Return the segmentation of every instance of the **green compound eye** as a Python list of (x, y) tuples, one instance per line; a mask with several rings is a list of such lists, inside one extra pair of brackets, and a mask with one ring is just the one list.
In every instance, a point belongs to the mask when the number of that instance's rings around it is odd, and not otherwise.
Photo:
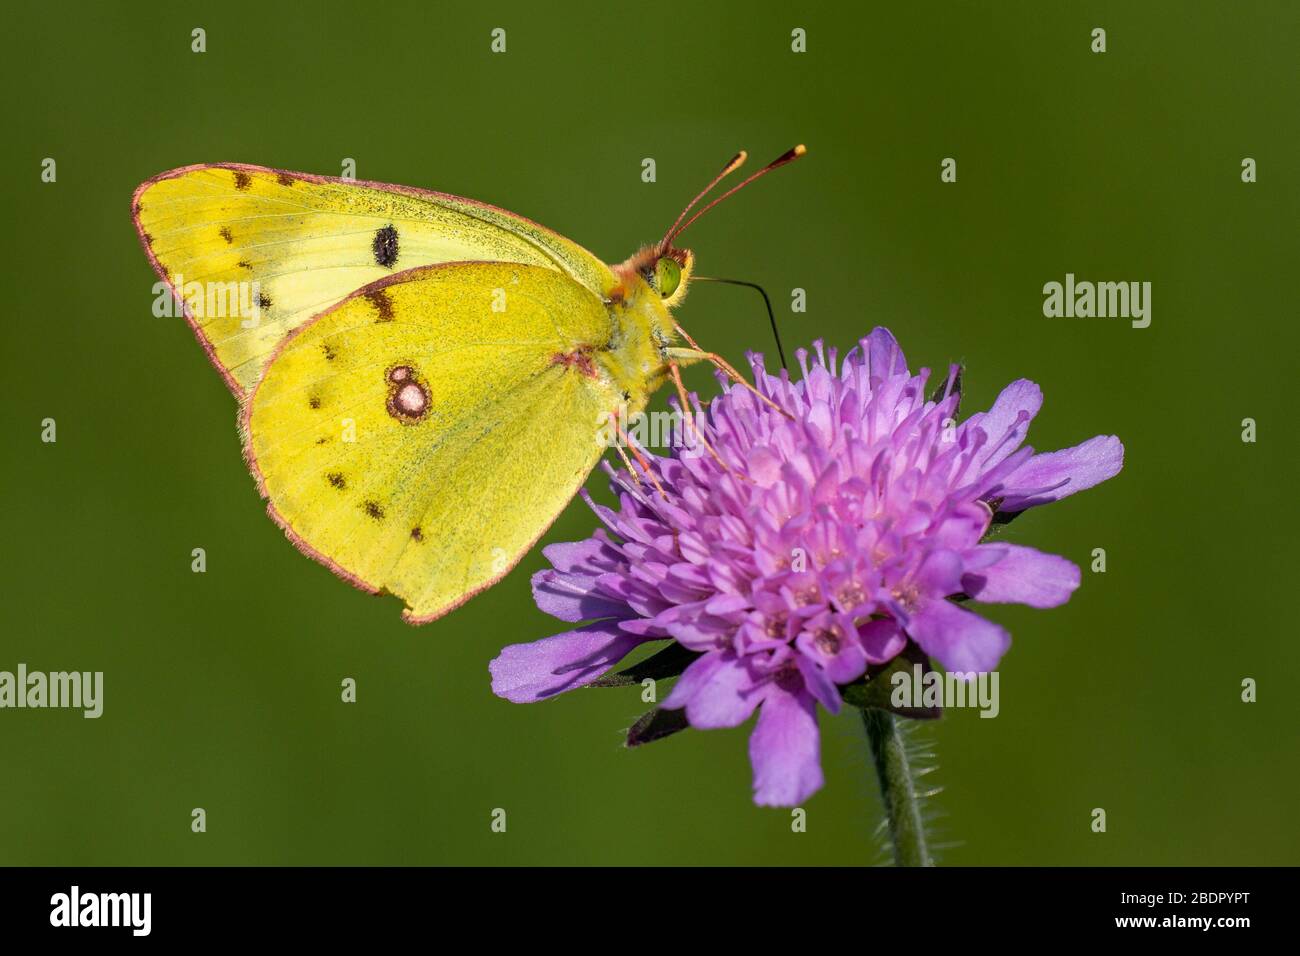
[(662, 297), (666, 298), (672, 295), (678, 288), (681, 278), (681, 267), (674, 259), (663, 257), (656, 260), (655, 273), (658, 289)]

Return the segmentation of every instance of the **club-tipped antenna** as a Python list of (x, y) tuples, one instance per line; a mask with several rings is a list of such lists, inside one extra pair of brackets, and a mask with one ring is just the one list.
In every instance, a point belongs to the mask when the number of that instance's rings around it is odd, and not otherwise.
[[(686, 210), (665, 236), (661, 243), (661, 249), (667, 249), (672, 240), (684, 232), (703, 215), (720, 203), (754, 181), (770, 172), (787, 164), (804, 155), (807, 151), (803, 144), (799, 144), (783, 154), (707, 204), (682, 224), (681, 219), (691, 207)], [(730, 166), (711, 184), (710, 188), (735, 166)], [(701, 195), (708, 192), (708, 188)]]
[(702, 199), (724, 178), (744, 164), (748, 157), (747, 151), (741, 149), (722, 169), (684, 208), (667, 232), (659, 245), (661, 251), (667, 249), (671, 238), (683, 220), (695, 205)]

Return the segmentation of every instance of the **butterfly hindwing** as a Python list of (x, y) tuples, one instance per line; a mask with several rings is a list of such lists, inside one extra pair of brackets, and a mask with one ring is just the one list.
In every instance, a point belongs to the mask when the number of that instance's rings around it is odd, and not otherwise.
[(608, 311), (597, 297), (565, 273), (543, 266), (500, 263), (460, 263), (412, 270), (355, 293), (287, 339), (245, 405), (246, 453), (273, 515), (302, 549), (363, 589), (394, 593), (406, 601), (408, 620), (429, 620), (458, 605), (508, 571), (571, 499), (605, 448), (600, 440), (602, 419), (620, 397), (584, 360), (590, 349), (602, 347), (612, 335)]
[(186, 314), (212, 359), (237, 395), (245, 394), (261, 378), (270, 356), (290, 332), (361, 287), (415, 266), (474, 260), (521, 263), (557, 270), (602, 298), (615, 282), (607, 266), (580, 246), (525, 218), (482, 203), (409, 187), (352, 181), (243, 165), (205, 165), (172, 170), (143, 184), (134, 194), (133, 213), (141, 240), (156, 269), (184, 302)]

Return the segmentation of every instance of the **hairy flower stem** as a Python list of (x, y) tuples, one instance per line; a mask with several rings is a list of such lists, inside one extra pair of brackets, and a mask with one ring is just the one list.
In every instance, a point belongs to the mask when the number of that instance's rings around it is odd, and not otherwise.
[(868, 707), (862, 710), (862, 717), (879, 781), (893, 848), (894, 860), (897, 866), (921, 867), (933, 865), (926, 843), (925, 832), (911, 770), (900, 731), (892, 714), (882, 710)]

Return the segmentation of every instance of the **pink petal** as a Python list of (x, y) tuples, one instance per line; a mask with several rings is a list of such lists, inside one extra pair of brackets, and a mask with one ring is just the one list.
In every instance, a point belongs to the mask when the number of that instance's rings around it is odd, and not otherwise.
[(964, 591), (977, 601), (987, 603), (1018, 603), (1040, 608), (1055, 607), (1065, 603), (1080, 583), (1080, 569), (1072, 562), (1060, 556), (1043, 553), (1031, 548), (1016, 545), (1003, 544), (975, 547), (974, 552), (998, 549), (1004, 552), (1002, 557), (991, 565), (965, 575), (963, 581)]
[(993, 670), (1010, 644), (1010, 635), (1001, 627), (946, 600), (930, 600), (911, 616), (906, 629), (925, 652), (939, 661), (948, 672), (983, 672)]
[(871, 377), (883, 380), (893, 376), (907, 374), (907, 365), (900, 347), (891, 332), (883, 327), (876, 327), (868, 334), (864, 347), (868, 360), (868, 370)]
[(964, 502), (953, 507), (951, 511), (930, 534), (930, 538), (937, 546), (961, 549), (977, 543), (987, 530), (992, 516), (989, 508), (979, 502)]
[(595, 590), (595, 577), (583, 574), (568, 574), (555, 570), (544, 570), (536, 573), (531, 581), (534, 600), (540, 610), (563, 621), (574, 622), (612, 616), (625, 616), (630, 613), (626, 604), (612, 600)]
[(736, 726), (747, 720), (762, 698), (755, 688), (756, 681), (745, 660), (730, 654), (722, 656), (720, 665), (713, 669), (707, 681), (697, 688), (686, 704), (686, 717), (692, 726), (701, 729), (713, 729)]
[(1079, 445), (1058, 451), (1036, 455), (1004, 480), (1001, 510), (1011, 512), (1058, 500), (1076, 492), (1092, 487), (1116, 475), (1122, 469), (1124, 453), (1123, 445), (1116, 436), (1097, 436)]
[(933, 597), (944, 597), (962, 591), (962, 558), (956, 551), (945, 549), (937, 549), (926, 555), (913, 578), (921, 594)]
[(530, 643), (507, 646), (488, 666), (492, 676), (492, 690), (497, 695), (517, 703), (535, 702), (565, 691), (590, 683), (608, 671), (629, 652), (648, 639), (623, 632), (615, 621), (604, 621)]
[[(832, 714), (838, 714), (842, 706), (842, 699), (835, 681), (829, 673), (806, 655), (800, 655), (795, 658), (795, 663), (801, 674), (808, 692)], [(856, 676), (860, 676), (865, 669), (865, 663)]]
[(1035, 383), (1026, 379), (1019, 379), (1005, 387), (979, 423), (988, 436), (983, 466), (987, 469), (1002, 461), (1022, 444), (1027, 434), (1030, 423), (1041, 407), (1043, 399), (1041, 388)]
[(708, 682), (723, 663), (723, 652), (717, 651), (705, 654), (691, 663), (678, 679), (672, 690), (661, 706), (667, 709), (678, 709), (686, 706), (698, 691)]
[(881, 663), (891, 660), (904, 650), (907, 640), (906, 635), (893, 619), (872, 620), (857, 629), (868, 661), (872, 663)]
[(761, 486), (768, 486), (780, 479), (781, 458), (767, 446), (759, 446), (750, 451), (748, 463), (748, 473), (750, 478)]
[(576, 572), (592, 574), (615, 567), (618, 563), (618, 553), (598, 538), (589, 538), (575, 542), (559, 542), (551, 544), (542, 549), (542, 553), (554, 568), (562, 572)]
[(753, 774), (754, 803), (761, 806), (795, 806), (820, 789), (824, 781), (819, 756), (819, 739), (815, 700), (804, 692), (790, 693), (774, 687), (761, 706), (756, 726), (750, 738), (749, 751)]

